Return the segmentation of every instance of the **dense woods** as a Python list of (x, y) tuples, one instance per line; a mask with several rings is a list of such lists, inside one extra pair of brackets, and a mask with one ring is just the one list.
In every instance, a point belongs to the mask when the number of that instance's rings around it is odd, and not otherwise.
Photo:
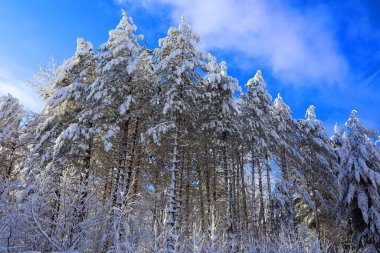
[(0, 97), (0, 252), (40, 251), (45, 252), (317, 252), (380, 252), (380, 153), (378, 132), (363, 127), (354, 109), (341, 130), (336, 126), (332, 137), (328, 136), (312, 105), (307, 109), (305, 119), (293, 120), (291, 110), (279, 94), (273, 101), (260, 70), (248, 81), (243, 92), (236, 79), (228, 75), (226, 64), (197, 49), (200, 39), (183, 19), (178, 28), (170, 28), (166, 37), (160, 40), (158, 48), (151, 50), (142, 45), (143, 35), (137, 35), (132, 19), (124, 13), (116, 29), (109, 31), (109, 40), (96, 51), (88, 41), (78, 38), (76, 54), (58, 67), (53, 66), (42, 69), (34, 85), (46, 103), (41, 114), (29, 112), (11, 95)]

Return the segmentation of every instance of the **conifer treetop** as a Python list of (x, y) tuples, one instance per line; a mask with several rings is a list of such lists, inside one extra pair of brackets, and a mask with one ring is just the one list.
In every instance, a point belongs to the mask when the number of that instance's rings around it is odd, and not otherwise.
[(91, 42), (86, 41), (82, 38), (78, 37), (80, 38), (77, 38), (77, 47), (76, 52), (75, 54), (77, 58), (81, 56), (89, 55), (92, 54), (93, 50), (93, 46)]
[(287, 113), (290, 114), (292, 113), (290, 108), (283, 100), (279, 92), (278, 94), (273, 104), (274, 104), (274, 108), (278, 111), (282, 111)]
[(315, 107), (314, 105), (310, 105), (306, 112), (305, 117), (307, 120), (312, 121), (310, 120), (315, 120), (316, 118)]

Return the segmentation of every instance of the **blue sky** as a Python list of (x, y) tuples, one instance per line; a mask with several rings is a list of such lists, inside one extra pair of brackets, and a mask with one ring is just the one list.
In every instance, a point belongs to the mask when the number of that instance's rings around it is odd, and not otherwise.
[(116, 26), (121, 16), (121, 8), (125, 9), (129, 15), (133, 17), (139, 33), (144, 34), (147, 47), (156, 48), (158, 39), (164, 36), (170, 26), (177, 26), (182, 15), (202, 39), (201, 49), (217, 56), (219, 60), (227, 61), (229, 72), (243, 85), (258, 69), (262, 69), (268, 89), (274, 98), (279, 92), (292, 109), (295, 118), (303, 118), (307, 107), (313, 103), (316, 107), (317, 117), (322, 120), (330, 133), (335, 122), (343, 124), (352, 109), (358, 110), (362, 122), (368, 127), (380, 129), (380, 2), (375, 0), (322, 1), (308, 0), (303, 1), (257, 0), (77, 0), (36, 0), (32, 1), (0, 0), (0, 94), (10, 93), (18, 97), (28, 108), (38, 111), (43, 105), (37, 94), (27, 85), (27, 80), (31, 80), (41, 65), (46, 65), (52, 55), (60, 62), (74, 54), (76, 46), (76, 37), (82, 37), (92, 42), (96, 48), (107, 40), (109, 30)]

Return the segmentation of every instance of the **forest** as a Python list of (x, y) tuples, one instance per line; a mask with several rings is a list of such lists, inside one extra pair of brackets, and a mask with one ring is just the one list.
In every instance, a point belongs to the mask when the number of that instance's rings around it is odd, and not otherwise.
[(0, 96), (0, 252), (200, 252), (380, 252), (380, 137), (378, 132), (362, 125), (357, 112), (353, 109), (344, 126), (335, 126), (333, 136), (329, 137), (312, 104), (308, 109), (304, 119), (294, 119), (290, 108), (279, 94), (273, 101), (260, 70), (244, 86), (228, 74), (226, 64), (198, 49), (200, 39), (183, 19), (179, 26), (170, 28), (166, 37), (160, 39), (158, 48), (150, 49), (144, 46), (131, 17), (124, 12), (116, 28), (110, 31), (108, 41), (95, 50), (89, 41), (78, 37), (76, 53), (59, 66), (53, 61), (46, 67), (41, 68), (37, 79), (31, 82), (46, 104), (40, 113), (30, 112), (12, 95)]

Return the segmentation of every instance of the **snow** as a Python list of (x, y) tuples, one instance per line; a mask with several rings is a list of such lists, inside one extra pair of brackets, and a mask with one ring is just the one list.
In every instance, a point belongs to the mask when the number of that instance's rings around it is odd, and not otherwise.
[(125, 101), (120, 105), (119, 110), (120, 114), (123, 115), (128, 111), (132, 102), (134, 102), (132, 95), (128, 95), (125, 99)]
[[(10, 95), (0, 97), (0, 214), (0, 242), (2, 251), (7, 241), (43, 251), (103, 251), (112, 252), (179, 251), (230, 252), (236, 245), (249, 252), (318, 252), (324, 245), (317, 239), (316, 234), (326, 234), (327, 244), (331, 233), (345, 241), (361, 244), (380, 245), (380, 157), (378, 133), (361, 126), (357, 111), (353, 110), (342, 131), (335, 125), (333, 137), (328, 138), (322, 122), (316, 118), (315, 106), (307, 108), (305, 119), (295, 120), (279, 93), (274, 101), (266, 89), (267, 85), (260, 70), (246, 83), (247, 92), (243, 92), (236, 79), (228, 75), (226, 62), (218, 63), (215, 57), (198, 50), (199, 38), (183, 19), (178, 28), (170, 28), (167, 37), (160, 40), (160, 47), (152, 51), (139, 44), (143, 36), (134, 34), (137, 28), (123, 10), (123, 16), (116, 28), (109, 32), (109, 40), (96, 52), (91, 43), (78, 37), (76, 54), (60, 66), (46, 102), (45, 110), (32, 121), (17, 100)], [(320, 213), (320, 229), (315, 226)], [(252, 166), (253, 175), (246, 170), (247, 166)], [(359, 243), (351, 240), (350, 230)], [(348, 227), (356, 221), (360, 225)], [(362, 213), (357, 217), (351, 217), (358, 212)], [(299, 234), (293, 236), (296, 228)], [(336, 221), (340, 225), (333, 228)]]

